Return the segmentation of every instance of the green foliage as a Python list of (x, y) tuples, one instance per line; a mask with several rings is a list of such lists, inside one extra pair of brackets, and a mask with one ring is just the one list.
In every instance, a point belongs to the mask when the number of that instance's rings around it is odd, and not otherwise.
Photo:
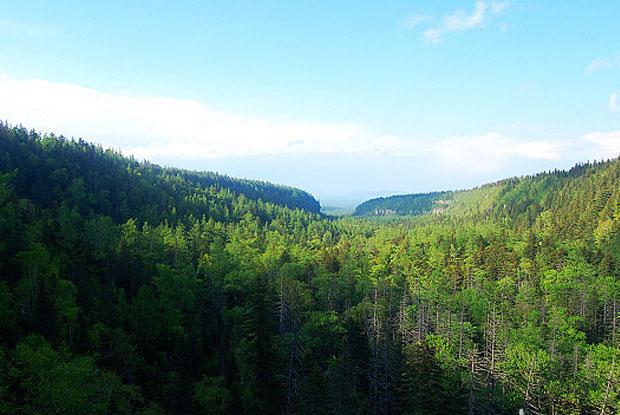
[(195, 393), (195, 398), (203, 411), (210, 414), (217, 415), (227, 413), (227, 409), (230, 404), (231, 394), (224, 386), (222, 377), (211, 377), (205, 376), (196, 384)]
[(620, 160), (579, 166), (571, 170), (506, 180), (471, 190), (391, 199), (367, 203), (368, 213), (397, 202), (399, 213), (428, 215), (370, 220), (359, 218), (328, 219), (318, 215), (312, 197), (293, 189), (140, 163), (81, 141), (45, 136), (2, 125), (0, 129), (0, 413), (235, 413), (512, 414), (522, 408), (531, 413), (617, 413), (620, 390), (620, 186)]
[[(70, 209), (77, 207), (82, 215), (91, 212), (100, 213), (121, 221), (133, 217), (157, 223), (174, 210), (177, 216), (206, 212), (221, 218), (250, 210), (256, 213), (255, 203), (259, 200), (277, 205), (319, 213), (320, 205), (311, 195), (298, 189), (263, 182), (232, 178), (214, 173), (165, 168), (146, 162), (139, 162), (133, 159), (88, 143), (83, 140), (70, 140), (52, 135), (43, 136), (20, 127), (0, 126), (0, 172), (18, 172), (12, 185), (19, 198), (27, 196), (40, 206), (47, 207), (65, 201)], [(238, 197), (238, 213), (229, 202)], [(4, 191), (0, 191), (0, 203)]]
[(428, 213), (432, 211), (443, 211), (453, 199), (453, 192), (432, 192), (434, 193), (417, 194), (397, 196), (383, 197), (372, 199), (365, 202), (356, 207), (353, 215), (362, 216), (376, 215), (380, 216), (391, 215), (420, 215)]
[(135, 388), (124, 385), (117, 376), (96, 368), (91, 357), (68, 358), (53, 350), (43, 338), (36, 336), (30, 336), (23, 339), (16, 347), (14, 353), (14, 367), (12, 375), (19, 380), (18, 386), (23, 402), (16, 403), (21, 413), (84, 414), (130, 413), (132, 402), (140, 398)]

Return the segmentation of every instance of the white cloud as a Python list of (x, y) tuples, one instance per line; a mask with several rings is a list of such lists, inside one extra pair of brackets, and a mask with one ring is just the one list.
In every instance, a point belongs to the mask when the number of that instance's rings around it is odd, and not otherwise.
[(438, 43), (442, 41), (444, 34), (448, 33), (461, 32), (484, 27), (486, 22), (490, 16), (500, 13), (510, 7), (509, 3), (505, 1), (499, 2), (491, 2), (479, 0), (475, 2), (473, 11), (469, 13), (463, 10), (459, 10), (444, 16), (441, 23), (424, 31), (423, 36), (426, 41), (430, 43)]
[(490, 133), (482, 135), (469, 137), (456, 136), (440, 140), (432, 151), (439, 156), (439, 159), (445, 164), (465, 170), (481, 173), (485, 173), (500, 170), (502, 166), (510, 160), (519, 159), (542, 160), (557, 160), (561, 158), (562, 147), (560, 142), (538, 140), (534, 141), (525, 141), (507, 137), (499, 133)]
[(585, 71), (587, 75), (590, 75), (594, 73), (603, 69), (605, 69), (611, 66), (611, 62), (609, 60), (605, 59), (598, 58), (593, 60), (587, 66)]
[(450, 15), (445, 16), (443, 30), (450, 32), (464, 31), (479, 27), (483, 25), (489, 6), (485, 1), (480, 0), (475, 3), (474, 13), (468, 14), (464, 11), (458, 11)]
[(302, 152), (335, 152), (352, 150), (363, 151), (368, 147), (359, 139), (364, 139), (364, 133), (360, 127), (347, 124), (329, 124), (263, 120), (210, 109), (195, 100), (160, 97), (140, 97), (108, 94), (80, 86), (37, 80), (19, 80), (0, 75), (0, 117), (38, 129), (57, 132), (73, 136), (81, 136), (144, 158), (159, 159), (163, 157), (188, 158), (192, 159), (269, 154), (276, 154), (293, 151)]
[(528, 160), (550, 161), (583, 155), (579, 159), (583, 160), (585, 155), (610, 156), (617, 150), (619, 133), (592, 133), (567, 147), (567, 143), (551, 140), (529, 140), (499, 132), (468, 136), (455, 136), (443, 138), (393, 136), (378, 134), (361, 125), (347, 124), (269, 120), (214, 110), (194, 100), (163, 97), (141, 97), (105, 93), (81, 86), (38, 80), (22, 80), (0, 75), (0, 119), (23, 124), (27, 127), (77, 137), (122, 150), (126, 154), (162, 163), (246, 156), (321, 154), (363, 155), (369, 157), (404, 157), (441, 163), (446, 170), (477, 173), (500, 172), (507, 163)]
[(407, 29), (412, 29), (416, 27), (425, 22), (432, 20), (432, 16), (419, 11), (416, 11), (403, 20), (399, 23), (399, 27)]
[(618, 157), (620, 154), (620, 130), (615, 131), (610, 131), (606, 132), (596, 131), (585, 135), (584, 138), (590, 143), (596, 145), (592, 150), (592, 157), (598, 159), (604, 159)]
[(612, 93), (609, 98), (608, 103), (608, 110), (614, 112), (620, 112), (620, 106), (618, 102), (618, 94), (616, 93)]
[(423, 35), (424, 39), (429, 43), (439, 43), (442, 41), (443, 31), (440, 29), (436, 28), (432, 28), (425, 31)]
[(503, 11), (509, 8), (510, 6), (510, 2), (508, 1), (502, 1), (500, 2), (492, 2), (491, 5), (491, 9), (493, 13), (498, 13)]
[(620, 68), (620, 54), (614, 58), (609, 57), (599, 58), (595, 58), (589, 63), (585, 69), (585, 73), (588, 75), (592, 75), (593, 73), (613, 68)]

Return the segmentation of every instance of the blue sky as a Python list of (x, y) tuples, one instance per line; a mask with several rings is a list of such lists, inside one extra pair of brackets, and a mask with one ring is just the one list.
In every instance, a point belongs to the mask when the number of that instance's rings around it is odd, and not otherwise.
[(0, 118), (44, 131), (79, 136), (160, 163), (263, 179), (303, 187), (327, 202), (354, 200), (374, 195), (468, 187), (512, 175), (569, 166), (576, 162), (620, 154), (620, 1), (602, 1), (358, 1), (253, 1), (103, 2), (0, 0)]

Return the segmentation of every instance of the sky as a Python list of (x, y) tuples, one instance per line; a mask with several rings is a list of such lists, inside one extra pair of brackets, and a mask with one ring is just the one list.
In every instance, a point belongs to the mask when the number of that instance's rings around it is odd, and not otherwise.
[(312, 192), (324, 204), (347, 205), (373, 196), (467, 188), (506, 177), (571, 166), (578, 162), (616, 157), (620, 152), (620, 4), (617, 0), (585, 1), (484, 0), (400, 1), (108, 1), (104, 2), (0, 0), (0, 119), (40, 131), (78, 137), (165, 165), (211, 171), (296, 186)]

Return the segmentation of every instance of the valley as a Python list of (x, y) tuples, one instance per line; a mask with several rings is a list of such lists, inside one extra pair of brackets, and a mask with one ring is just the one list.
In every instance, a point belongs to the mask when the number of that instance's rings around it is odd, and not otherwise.
[(89, 143), (2, 124), (0, 134), (0, 413), (281, 414), (452, 414), (577, 413), (615, 414), (620, 406), (620, 159), (583, 163), (572, 168), (507, 179), (470, 189), (372, 199), (357, 206), (354, 214), (338, 217), (321, 213), (319, 202), (304, 190), (264, 182), (158, 166)]

